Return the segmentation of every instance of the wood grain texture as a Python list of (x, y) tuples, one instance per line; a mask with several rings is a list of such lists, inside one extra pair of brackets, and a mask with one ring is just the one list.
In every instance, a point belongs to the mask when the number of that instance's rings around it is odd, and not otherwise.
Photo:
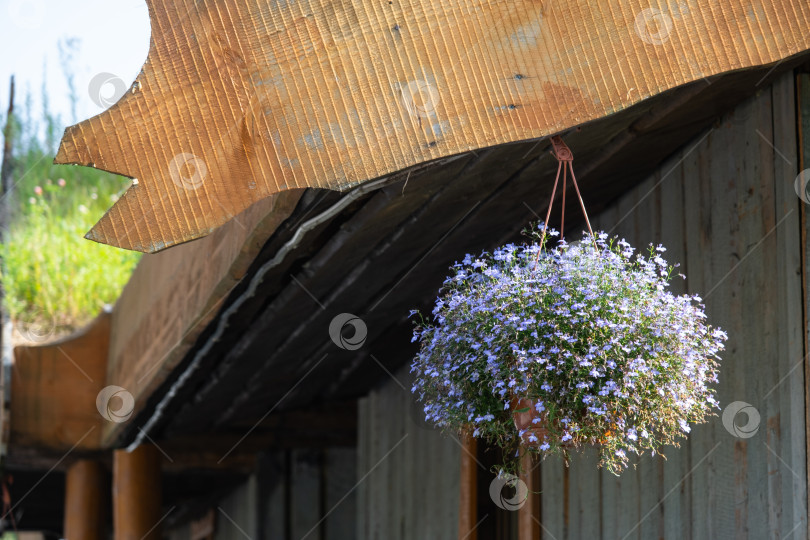
[[(808, 369), (808, 355), (806, 351), (810, 351), (810, 325), (808, 325), (808, 308), (810, 302), (810, 250), (807, 243), (809, 236), (810, 221), (807, 204), (801, 204), (800, 209), (801, 225), (800, 236), (802, 249), (800, 254), (801, 258), (802, 293), (804, 306), (803, 315), (803, 336), (805, 356), (803, 363), (803, 376), (801, 381), (804, 385), (804, 403), (794, 403), (795, 407), (801, 411), (810, 410), (810, 369)], [(798, 147), (799, 169), (805, 172), (810, 166), (810, 74), (806, 68), (803, 72), (797, 75), (796, 91), (798, 119)], [(810, 484), (810, 451), (805, 456), (806, 463), (805, 478), (797, 480)], [(810, 429), (810, 415), (804, 415), (805, 437)], [(810, 504), (810, 497), (803, 501), (798, 500), (796, 504)], [(799, 377), (793, 379), (795, 385)], [(807, 184), (803, 186), (806, 194)], [(796, 420), (801, 423), (801, 416)], [(807, 534), (810, 536), (810, 528)]]
[[(266, 241), (276, 230), (279, 224), (290, 215), (302, 194), (302, 190), (291, 190), (271, 197), (252, 206), (234, 220), (208, 237), (167, 252), (145, 256), (139, 263), (117, 302), (113, 312), (108, 375), (110, 383), (123, 387), (135, 397), (135, 414), (144, 404), (145, 400), (164, 380), (166, 376), (183, 358), (207, 324), (215, 317), (223, 300), (244, 275)], [(104, 425), (104, 441), (109, 443), (120, 424)]]
[(162, 518), (161, 507), (161, 492), (162, 482), (160, 465), (162, 458), (157, 448), (151, 445), (143, 445), (131, 452), (116, 449), (113, 453), (113, 540), (158, 540), (162, 538), (161, 531)]
[(420, 422), (412, 406), (413, 398), (409, 390), (411, 374), (405, 367), (359, 402), (357, 493), (357, 538), (363, 540), (406, 540), (414, 538), (427, 538), (439, 540), (459, 540), (460, 453), (461, 443)]
[(84, 329), (66, 338), (48, 344), (15, 347), (11, 377), (10, 444), (23, 448), (36, 448), (66, 451), (74, 447), (78, 450), (99, 449), (103, 419), (96, 406), (96, 397), (105, 386), (111, 315), (105, 311)]
[(80, 539), (87, 540), (102, 540), (107, 537), (106, 530), (107, 518), (109, 514), (107, 510), (110, 498), (110, 490), (108, 474), (104, 469), (103, 464), (96, 460), (78, 460), (68, 468), (65, 483), (65, 505), (64, 536), (66, 540)]
[(479, 518), (477, 511), (477, 479), (478, 465), (475, 458), (477, 450), (477, 440), (471, 437), (466, 437), (460, 440), (463, 450), (460, 455), (459, 506), (459, 517), (458, 540), (478, 540), (477, 525)]
[(776, 62), (810, 48), (810, 5), (792, 0), (729, 0), (720, 8), (711, 0), (693, 0), (656, 8), (643, 1), (591, 0), (440, 3), (432, 0), (410, 0), (385, 2), (305, 0), (291, 1), (221, 0), (203, 3), (186, 0), (148, 0), (152, 32), (149, 56), (131, 89), (110, 110), (66, 130), (55, 162), (88, 165), (139, 179), (86, 236), (92, 240), (151, 253), (207, 234), (260, 199), (292, 188), (317, 187), (341, 190), (428, 161), (484, 147), (546, 136), (615, 112), (671, 88), (719, 73)]
[(541, 536), (541, 505), (542, 490), (539, 462), (530, 454), (526, 453), (521, 458), (521, 466), (523, 470), (521, 477), (527, 488), (527, 498), (525, 502), (517, 511), (517, 540), (539, 540)]
[(355, 486), (358, 480), (357, 471), (357, 453), (355, 448), (329, 448), (325, 453), (323, 474), (325, 494), (323, 510), (324, 514), (323, 535), (324, 540), (340, 540), (346, 538), (357, 538), (356, 525), (357, 510)]
[(292, 538), (321, 538), (323, 533), (321, 515), (321, 495), (322, 485), (320, 453), (303, 450), (295, 450), (291, 452), (290, 505), (289, 509), (291, 522)]

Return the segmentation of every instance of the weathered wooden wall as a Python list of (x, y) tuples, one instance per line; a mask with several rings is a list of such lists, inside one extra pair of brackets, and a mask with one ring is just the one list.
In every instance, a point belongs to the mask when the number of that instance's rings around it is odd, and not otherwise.
[[(214, 540), (233, 540), (241, 538), (268, 540), (354, 540), (356, 536), (356, 473), (357, 455), (354, 448), (336, 447), (325, 449), (272, 450), (263, 454), (255, 471), (248, 479), (214, 504), (216, 522)], [(169, 530), (170, 540), (188, 540), (190, 536), (190, 523), (184, 523)]]
[[(646, 456), (619, 477), (598, 469), (595, 451), (575, 456), (568, 469), (556, 458), (541, 465), (541, 536), (550, 539), (715, 539), (808, 538), (808, 529), (803, 324), (801, 202), (793, 189), (798, 170), (794, 76), (789, 73), (726, 116), (708, 132), (691, 142), (594, 220), (597, 228), (618, 234), (640, 248), (652, 242), (665, 244), (669, 261), (678, 262), (687, 279), (674, 281), (677, 291), (701, 294), (711, 322), (724, 328), (730, 336), (723, 358), (718, 396), (723, 409), (734, 402), (748, 402), (761, 416), (757, 432), (747, 439), (733, 435), (719, 415), (706, 424), (694, 427), (688, 441), (666, 453), (668, 459)], [(359, 538), (457, 538), (458, 444), (414, 425), (410, 393), (389, 380), (361, 403), (359, 423), (360, 473), (372, 471), (359, 488)], [(744, 426), (747, 414), (741, 412), (735, 420)]]
[[(542, 520), (546, 538), (564, 539), (585, 538), (626, 539), (673, 538), (681, 539), (808, 538), (804, 366), (801, 267), (800, 204), (793, 185), (798, 169), (793, 75), (787, 75), (721, 120), (709, 133), (680, 151), (644, 182), (595, 219), (597, 227), (619, 234), (636, 246), (663, 242), (670, 262), (679, 261), (687, 279), (678, 288), (703, 296), (710, 321), (728, 331), (729, 339), (722, 363), (718, 395), (723, 409), (736, 400), (751, 404), (762, 416), (757, 433), (749, 438), (737, 438), (724, 427), (721, 416), (693, 429), (688, 442), (667, 452), (667, 459), (645, 457), (618, 478), (596, 468), (596, 456), (577, 456), (566, 470), (558, 460), (542, 464)], [(565, 482), (569, 487), (567, 498), (561, 496)], [(737, 420), (746, 424), (744, 412)]]
[(258, 484), (257, 477), (253, 474), (242, 486), (234, 491), (217, 506), (218, 511), (216, 531), (214, 536), (214, 540), (228, 540), (245, 537), (252, 538), (258, 537), (259, 532), (259, 504), (257, 504)]
[(363, 540), (407, 540), (411, 539), (456, 540), (458, 527), (460, 443), (432, 429), (421, 420), (421, 415), (411, 396), (409, 371), (406, 366), (378, 389), (371, 392), (359, 403), (358, 446), (358, 531), (357, 538)]
[[(810, 66), (806, 65), (797, 78), (797, 111), (799, 115), (799, 167), (802, 171), (803, 185), (797, 188), (797, 193), (805, 193), (804, 201), (810, 200), (807, 196), (807, 185), (810, 162)], [(804, 299), (804, 351), (810, 351), (810, 324), (808, 324), (808, 313), (810, 309), (810, 298), (807, 293), (810, 288), (810, 252), (807, 248), (807, 240), (810, 236), (810, 219), (808, 219), (808, 205), (802, 203), (801, 208), (802, 231), (801, 240), (803, 249), (802, 258), (802, 274)], [(807, 412), (810, 408), (810, 394), (807, 389), (810, 385), (810, 370), (805, 362), (803, 377), (805, 384), (805, 425), (807, 426)], [(810, 485), (810, 469), (806, 471), (808, 475), (808, 485)], [(810, 454), (808, 454), (806, 462), (810, 464)]]
[[(723, 118), (707, 133), (696, 138), (594, 220), (597, 227), (623, 236), (640, 248), (650, 242), (666, 244), (668, 260), (679, 263), (688, 280), (674, 282), (679, 291), (702, 294), (712, 323), (722, 326), (731, 336), (722, 363), (719, 397), (722, 407), (740, 401), (748, 403), (761, 415), (757, 432), (750, 438), (735, 437), (723, 424), (721, 415), (694, 429), (681, 448), (668, 450), (666, 459), (646, 457), (618, 478), (596, 468), (596, 455), (575, 456), (568, 469), (555, 459), (542, 464), (540, 518), (543, 539), (643, 539), (808, 538), (804, 333), (800, 216), (805, 211), (793, 188), (798, 169), (794, 78), (789, 73)], [(320, 515), (338, 503), (344, 529), (329, 533), (338, 512), (330, 514), (324, 529), (325, 538), (398, 539), (424, 538), (455, 539), (458, 535), (460, 445), (425, 426), (411, 397), (408, 370), (403, 368), (360, 402), (356, 472), (345, 464), (332, 468), (345, 476), (333, 491), (323, 489), (319, 466), (298, 450), (258, 474), (256, 484), (248, 483), (221, 504), (248, 535), (256, 525), (270, 538), (300, 537), (310, 531)], [(356, 522), (347, 516), (348, 509), (356, 509)], [(220, 514), (222, 531), (228, 527)], [(487, 495), (478, 485), (485, 504)]]

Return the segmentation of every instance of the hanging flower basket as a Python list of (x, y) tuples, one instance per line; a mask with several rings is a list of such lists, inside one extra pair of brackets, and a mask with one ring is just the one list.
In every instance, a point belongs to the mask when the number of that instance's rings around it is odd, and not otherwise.
[(706, 324), (699, 296), (676, 296), (668, 290), (673, 268), (662, 257), (663, 247), (650, 247), (650, 253), (636, 256), (630, 244), (599, 232), (572, 246), (562, 241), (550, 250), (545, 229), (542, 235), (535, 230), (533, 244), (505, 246), (455, 264), (437, 299), (432, 318), (418, 322), (413, 338), (421, 347), (411, 366), (416, 375), (413, 390), (424, 406), (426, 418), (442, 428), (479, 437), (504, 449), (505, 456), (515, 456), (501, 467), (514, 473), (521, 451), (544, 455), (595, 445), (600, 449), (600, 464), (616, 475), (627, 466), (629, 453), (660, 452), (663, 445), (674, 444), (690, 430), (689, 424), (704, 422), (718, 405), (710, 384), (717, 381), (718, 355), (727, 334)]

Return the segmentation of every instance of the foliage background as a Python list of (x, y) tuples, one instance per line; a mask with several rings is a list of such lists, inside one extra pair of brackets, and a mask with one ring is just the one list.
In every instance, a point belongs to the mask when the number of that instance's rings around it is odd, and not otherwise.
[[(70, 331), (90, 321), (105, 304), (114, 302), (139, 259), (139, 254), (92, 242), (82, 237), (129, 185), (130, 179), (86, 167), (54, 165), (53, 161), (61, 135), (68, 122), (51, 111), (45, 83), (39, 100), (43, 110), (33, 111), (32, 91), (20, 92), (19, 87), (9, 133), (13, 151), (11, 190), (1, 201), (8, 206), (10, 217), (8, 229), (3, 231), (1, 278), (5, 293), (4, 307), (19, 331), (34, 324), (38, 337), (50, 337)], [(64, 69), (71, 92), (70, 99), (73, 104), (77, 99), (69, 64)], [(5, 127), (7, 103), (3, 103), (0, 121)]]

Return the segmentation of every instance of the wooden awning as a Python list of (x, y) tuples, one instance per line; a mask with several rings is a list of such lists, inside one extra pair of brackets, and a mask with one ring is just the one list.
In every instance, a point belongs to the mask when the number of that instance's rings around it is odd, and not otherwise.
[(88, 326), (75, 334), (54, 342), (15, 347), (11, 377), (10, 436), (9, 441), (12, 449), (37, 449), (59, 452), (70, 450), (86, 451), (100, 448), (102, 428), (104, 420), (96, 405), (97, 398), (105, 387), (110, 331), (111, 311), (104, 311)]
[(544, 137), (610, 114), (672, 88), (724, 72), (777, 63), (810, 47), (810, 3), (798, 0), (685, 0), (657, 8), (641, 1), (563, 0), (557, 2), (532, 0), (441, 2), (435, 0), (251, 2), (240, 0), (218, 0), (202, 4), (188, 0), (148, 0), (153, 35), (147, 61), (130, 90), (108, 111), (67, 129), (55, 162), (88, 165), (138, 179), (86, 236), (92, 240), (149, 253), (205, 235), (261, 199), (292, 188), (315, 187), (342, 190), (429, 161), (503, 143)]

